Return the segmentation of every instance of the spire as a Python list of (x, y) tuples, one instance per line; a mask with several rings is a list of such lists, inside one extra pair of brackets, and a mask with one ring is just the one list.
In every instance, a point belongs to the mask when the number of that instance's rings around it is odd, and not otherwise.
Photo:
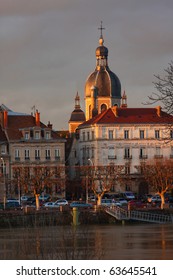
[(78, 92), (78, 90), (75, 98), (75, 109), (80, 109), (80, 98)]
[(102, 20), (99, 28), (98, 28), (100, 31), (100, 37), (99, 42), (100, 46), (103, 46), (104, 41), (103, 37), (102, 30), (106, 29), (102, 27)]
[(122, 97), (122, 102), (121, 107), (126, 108), (127, 106), (127, 96), (125, 92), (125, 89)]

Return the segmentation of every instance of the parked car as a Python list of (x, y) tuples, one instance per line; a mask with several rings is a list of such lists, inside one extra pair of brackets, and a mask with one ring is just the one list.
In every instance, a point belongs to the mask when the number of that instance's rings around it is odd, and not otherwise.
[(30, 205), (35, 204), (36, 200), (35, 196), (33, 197), (29, 197), (27, 201), (26, 202), (27, 205)]
[(155, 195), (151, 197), (151, 203), (160, 203), (161, 201), (161, 197), (159, 195)]
[(55, 202), (47, 202), (43, 204), (43, 207), (47, 208), (51, 208), (60, 207), (57, 205), (56, 207)]
[(147, 203), (143, 202), (139, 200), (132, 200), (128, 202), (128, 206), (129, 210), (132, 210), (140, 208), (146, 208), (147, 207)]
[(5, 210), (22, 210), (22, 208), (18, 201), (14, 202), (15, 201), (11, 202), (7, 202), (5, 205)]
[(111, 206), (117, 205), (118, 206), (122, 206), (122, 204), (118, 201), (113, 200), (115, 199), (102, 199), (101, 201), (101, 205), (104, 206), (110, 207)]
[(120, 203), (122, 205), (127, 205), (128, 201), (124, 198), (117, 198), (115, 201)]
[(22, 195), (24, 196), (21, 196), (20, 200), (21, 198), (21, 202), (26, 202), (29, 198), (29, 196), (28, 196)]
[(0, 210), (4, 210), (4, 204), (2, 203), (0, 203)]
[(48, 194), (44, 194), (39, 196), (39, 200), (44, 201), (48, 201), (50, 199), (50, 195)]
[(57, 199), (59, 200), (55, 201), (54, 205), (55, 203), (55, 206), (61, 206), (68, 205), (68, 201), (64, 199)]
[(7, 198), (6, 202), (8, 203), (9, 202), (18, 202), (19, 203), (18, 199), (14, 198)]
[(79, 208), (91, 208), (94, 206), (92, 204), (81, 201), (74, 201), (70, 203), (70, 207), (72, 208), (76, 208), (74, 207)]
[(135, 198), (135, 194), (134, 196), (133, 192), (128, 191), (123, 193), (122, 194), (122, 195), (125, 199), (130, 200), (134, 200)]

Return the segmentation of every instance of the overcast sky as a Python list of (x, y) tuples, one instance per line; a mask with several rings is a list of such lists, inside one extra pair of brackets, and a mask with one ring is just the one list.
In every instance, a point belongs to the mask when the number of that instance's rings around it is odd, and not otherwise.
[(41, 114), (41, 121), (46, 124), (50, 121), (55, 129), (68, 129), (68, 123), (71, 113), (74, 109), (74, 98), (78, 90), (81, 100), (81, 107), (84, 111), (84, 88), (87, 77), (95, 68), (95, 50), (98, 45), (100, 33), (98, 29), (101, 19), (105, 28), (103, 32), (104, 44), (109, 50), (108, 62), (111, 70), (120, 78), (122, 90), (126, 90), (128, 107), (143, 107), (148, 97), (154, 90), (154, 74), (164, 74), (164, 70), (173, 59), (173, 0), (67, 0), (0, 0), (0, 104), (4, 104), (15, 112), (31, 113), (34, 104)]

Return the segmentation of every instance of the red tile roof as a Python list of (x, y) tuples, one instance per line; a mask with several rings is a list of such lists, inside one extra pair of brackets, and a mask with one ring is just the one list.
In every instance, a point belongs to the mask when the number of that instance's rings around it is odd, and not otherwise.
[[(8, 122), (6, 130), (7, 135), (9, 140), (19, 140), (23, 137), (22, 132), (21, 130), (27, 128), (32, 128), (36, 127), (35, 117), (31, 115), (10, 115), (9, 113), (8, 118)], [(60, 139), (55, 131), (52, 130), (51, 133), (52, 138), (55, 139)], [(40, 128), (46, 128), (47, 126), (41, 122), (40, 123)], [(0, 136), (1, 138), (1, 133)]]
[(112, 107), (101, 113), (89, 120), (80, 125), (79, 128), (90, 125), (97, 124), (162, 124), (173, 123), (173, 116), (170, 115), (165, 112), (161, 111), (160, 116), (159, 117), (158, 108), (124, 108), (118, 107), (116, 108), (117, 112), (117, 117), (114, 113), (114, 107)]

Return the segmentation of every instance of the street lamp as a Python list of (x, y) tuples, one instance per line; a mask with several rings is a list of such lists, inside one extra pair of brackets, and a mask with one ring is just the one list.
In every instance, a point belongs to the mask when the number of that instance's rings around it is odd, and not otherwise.
[(6, 207), (6, 192), (5, 179), (5, 163), (3, 158), (1, 156), (1, 160), (3, 169), (3, 178), (4, 192), (4, 202), (3, 200), (4, 206), (4, 211)]

